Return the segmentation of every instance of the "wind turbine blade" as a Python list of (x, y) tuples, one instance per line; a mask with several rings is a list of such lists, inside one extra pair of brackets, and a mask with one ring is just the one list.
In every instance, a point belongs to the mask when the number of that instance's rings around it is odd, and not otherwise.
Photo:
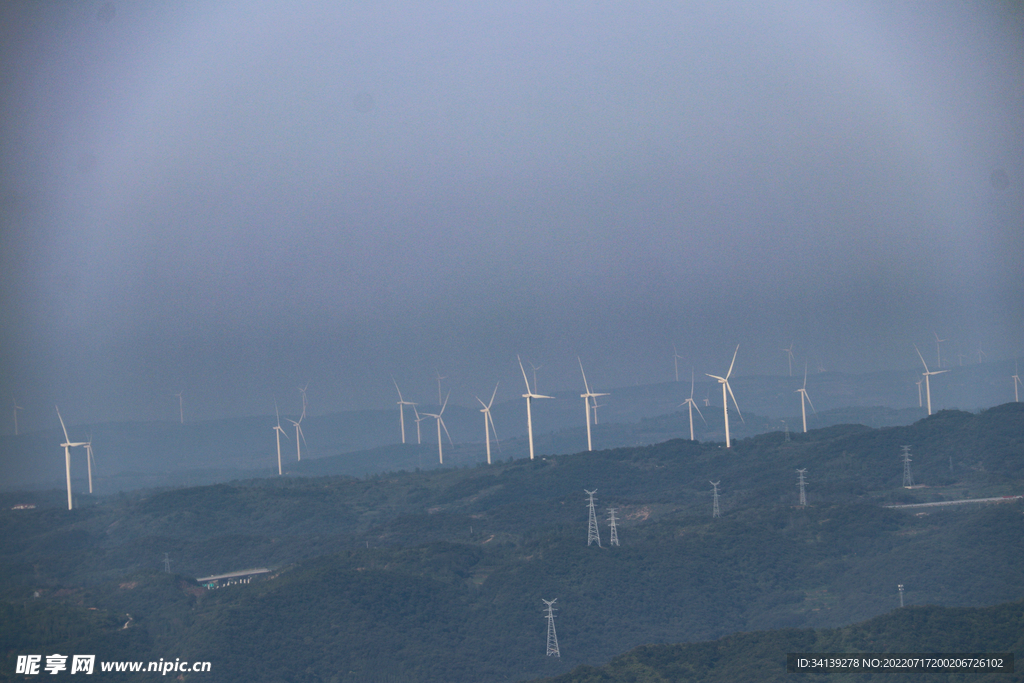
[(449, 391), (445, 398), (440, 411), (439, 415), (443, 414), (445, 407), (446, 407), (447, 401), (450, 396), (450, 391)]
[(304, 436), (304, 432), (302, 431), (301, 426), (301, 425), (296, 424), (298, 433), (301, 438), (302, 442), (308, 446), (308, 444), (305, 440)]
[(489, 409), (493, 403), (494, 397), (495, 399), (497, 389), (500, 382), (498, 384), (497, 382), (494, 391), (492, 392), (492, 396), (489, 402), (486, 407)]
[(527, 377), (520, 357), (517, 354), (517, 359), (518, 359), (521, 370), (527, 389), (527, 394), (531, 394), (531, 391)]
[(735, 362), (736, 357), (738, 353), (739, 345), (737, 345), (735, 352), (734, 350), (734, 355), (728, 371), (725, 378), (726, 380), (730, 376)]
[(804, 391), (806, 389), (807, 373), (807, 363), (805, 360), (805, 369), (803, 387)]
[(719, 381), (719, 383), (726, 383), (726, 378), (721, 377), (713, 375), (706, 373), (706, 375)]
[(496, 433), (496, 429), (494, 425), (493, 418), (489, 412), (487, 411), (486, 416), (490, 423), (492, 432), (496, 443), (499, 443), (499, 451), (500, 449), (500, 444)]
[(400, 402), (404, 401), (400, 390), (395, 379), (392, 374), (392, 376), (391, 377), (398, 393), (399, 394)]
[(918, 355), (921, 360), (926, 372), (928, 372), (928, 367), (924, 359), (919, 350), (916, 346), (916, 344), (915, 343), (914, 348)]
[(65, 442), (69, 442), (69, 438), (58, 407), (55, 405), (56, 410), (65, 436)]
[(692, 399), (691, 398), (692, 405), (697, 411), (705, 425), (707, 424), (706, 420), (703, 416), (696, 403), (692, 401)]
[(816, 411), (810, 398), (806, 391), (803, 392), (803, 393), (811, 407), (813, 412), (816, 414)]
[(475, 396), (476, 400), (484, 407), (484, 411), (482, 412), (486, 412), (489, 407), (488, 405), (484, 404), (482, 400)]
[(590, 394), (589, 386), (586, 379), (584, 370), (583, 369), (582, 363), (579, 357), (578, 356), (578, 360), (583, 377), (587, 394)]
[(691, 391), (690, 398), (692, 401), (694, 390), (694, 371), (692, 367), (691, 370)]
[(444, 430), (449, 439), (450, 445), (454, 445), (449, 433), (444, 422), (440, 415), (438, 415), (437, 418), (441, 426)]
[(729, 394), (732, 399), (738, 415), (741, 417), (741, 421), (745, 423), (745, 421), (739, 408), (733, 393), (731, 387), (728, 382), (725, 382), (725, 386), (727, 389)]

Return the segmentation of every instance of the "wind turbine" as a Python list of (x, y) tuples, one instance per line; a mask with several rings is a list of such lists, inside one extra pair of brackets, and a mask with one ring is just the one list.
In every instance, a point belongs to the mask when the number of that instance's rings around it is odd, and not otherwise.
[(690, 428), (690, 439), (691, 441), (695, 440), (692, 416), (693, 409), (696, 409), (702, 420), (707, 424), (699, 408), (693, 399), (694, 387), (694, 374), (692, 369), (691, 372), (691, 392), (690, 397), (676, 407), (680, 407), (684, 405), (688, 405)]
[(596, 405), (596, 397), (610, 395), (607, 393), (593, 393), (589, 388), (580, 358), (578, 356), (578, 360), (585, 385), (586, 393), (580, 395), (585, 401), (586, 418), (587, 424), (588, 452), (592, 450), (591, 413), (591, 398)]
[(276, 432), (277, 456), (279, 475), (283, 475), (282, 466), (280, 440), (282, 435), (288, 438), (280, 424), (279, 410), (275, 399), (275, 413), (277, 417), (277, 425), (272, 429)]
[(13, 411), (14, 421), (14, 432), (16, 436), (19, 434), (18, 425), (18, 421), (17, 417), (18, 411), (23, 409), (19, 405), (18, 407), (16, 400), (12, 394)]
[(304, 438), (304, 434), (301, 429), (301, 421), (304, 419), (305, 411), (304, 409), (298, 421), (287, 419), (296, 427), (297, 456), (297, 461), (301, 461), (301, 442), (305, 442)]
[(919, 400), (919, 407), (923, 407), (923, 401), (922, 386), (924, 379), (922, 378), (916, 382), (918, 388)]
[(947, 370), (929, 371), (927, 366), (919, 350), (915, 345), (914, 347), (918, 354), (926, 371), (923, 373), (925, 384), (925, 390), (927, 401), (927, 409), (929, 417), (932, 414), (930, 392), (930, 382), (929, 380), (930, 376), (944, 373)]
[(599, 423), (598, 418), (597, 412), (597, 408), (604, 407), (605, 404), (600, 404), (596, 403), (596, 398), (595, 402), (592, 406), (593, 416), (595, 425)]
[(789, 372), (789, 376), (792, 376), (792, 362), (794, 357), (793, 352), (793, 348), (794, 344), (791, 343), (790, 347), (781, 349), (783, 352), (787, 353), (788, 359)]
[(1015, 402), (1019, 402), (1018, 385), (1023, 384), (1019, 376), (1019, 371), (1017, 365), (1017, 361), (1015, 361), (1015, 374), (1011, 377), (1014, 381)]
[(441, 376), (435, 367), (436, 378), (438, 383), (438, 401), (440, 405), (442, 403), (441, 396), (441, 380), (447, 378), (446, 376)]
[[(499, 382), (496, 386), (489, 403), (485, 404), (477, 397), (477, 399), (483, 407), (480, 412), (484, 413), (485, 431), (485, 439), (487, 451), (487, 463), (491, 464), (490, 434), (490, 430), (494, 428), (493, 419), (490, 413), (490, 409), (496, 394)], [(496, 428), (495, 430), (495, 439), (497, 443)]]
[(302, 414), (304, 417), (307, 407), (307, 399), (306, 392), (308, 388), (308, 383), (303, 387), (299, 387), (298, 390), (302, 396)]
[(534, 449), (532, 423), (532, 414), (531, 409), (532, 399), (537, 398), (541, 398), (552, 399), (553, 397), (536, 394), (531, 390), (521, 359), (517, 356), (527, 389), (527, 393), (522, 395), (527, 401), (528, 432), (530, 459), (534, 459)]
[(531, 365), (534, 382), (534, 391), (536, 390), (537, 376), (537, 370), (544, 366), (537, 366), (530, 362), (529, 364)]
[(417, 441), (418, 445), (421, 445), (421, 428), (420, 424), (423, 420), (425, 418), (421, 416), (416, 408), (416, 404), (413, 404), (413, 406), (415, 417), (415, 421), (417, 429)]
[(941, 368), (942, 364), (941, 361), (941, 357), (940, 344), (946, 341), (939, 338), (936, 332), (932, 331), (936, 341), (937, 353), (937, 366)]
[(447, 429), (444, 424), (442, 416), (448, 399), (450, 395), (450, 390), (447, 396), (446, 394), (444, 401), (438, 414), (423, 413), (423, 417), (436, 417), (437, 423), (439, 454), (439, 463), (443, 465), (443, 457), (441, 433), (442, 426), (444, 429), (445, 433), (448, 437), (451, 444), (453, 444)]
[(678, 360), (683, 357), (677, 353), (676, 347), (677, 346), (673, 345), (674, 360), (675, 374), (675, 381), (677, 382), (679, 381), (678, 366)]
[(803, 432), (807, 433), (806, 414), (806, 410), (805, 401), (811, 405), (813, 411), (816, 413), (812, 402), (806, 390), (807, 374), (807, 366), (805, 361), (805, 370), (803, 387), (795, 392), (801, 394), (801, 405), (803, 425)]
[(398, 404), (400, 408), (400, 420), (402, 439), (402, 443), (405, 444), (406, 440), (404, 424), (404, 405), (409, 405), (413, 406), (418, 405), (412, 402), (405, 402), (396, 381), (392, 375), (393, 382), (399, 395), (399, 399)]
[(68, 509), (73, 509), (72, 500), (70, 469), (70, 447), (83, 446), (86, 442), (70, 442), (66, 429), (59, 411), (59, 407), (55, 406), (65, 437), (65, 441), (61, 445), (65, 451), (66, 478)]
[(93, 491), (92, 470), (94, 459), (91, 443), (91, 433), (89, 439), (90, 440), (83, 444), (86, 450), (87, 456), (88, 484), (89, 482), (89, 493), (92, 495)]
[(723, 405), (725, 432), (726, 447), (730, 449), (731, 445), (730, 441), (729, 422), (727, 404), (727, 392), (732, 399), (737, 411), (743, 422), (742, 415), (735, 400), (731, 387), (727, 381), (732, 371), (738, 351), (739, 345), (737, 345), (733, 358), (727, 373), (724, 377), (717, 376), (705, 373), (710, 377), (715, 379), (722, 385), (723, 397)]
[(171, 395), (176, 395), (179, 399), (179, 407), (180, 423), (183, 424), (183, 398), (182, 400), (183, 391)]

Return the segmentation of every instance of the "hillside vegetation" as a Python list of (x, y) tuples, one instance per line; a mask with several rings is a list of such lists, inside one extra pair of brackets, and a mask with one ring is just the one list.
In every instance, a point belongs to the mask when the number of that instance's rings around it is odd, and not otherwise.
[[(392, 473), (360, 480), (349, 477), (283, 478), (114, 496), (70, 512), (60, 507), (60, 494), (3, 494), (0, 533), (5, 551), (0, 562), (2, 672), (12, 672), (17, 654), (94, 650), (115, 659), (211, 661), (218, 681), (504, 681), (558, 675), (580, 665), (598, 665), (638, 645), (704, 641), (744, 631), (838, 627), (890, 612), (898, 605), (897, 584), (903, 583), (908, 605), (981, 606), (1024, 598), (1024, 518), (1020, 502), (902, 510), (886, 509), (886, 504), (1016, 494), (1022, 490), (1024, 410), (1012, 403), (977, 414), (945, 411), (910, 426), (879, 429), (846, 425), (785, 437), (780, 432), (742, 440), (732, 448), (678, 440), (647, 446), (458, 469)], [(620, 547), (588, 547), (584, 488), (596, 489), (604, 544), (608, 541), (607, 507), (618, 508)], [(252, 567), (271, 567), (270, 578), (214, 590), (201, 589), (193, 578)], [(543, 599), (556, 599), (561, 658), (545, 657)], [(912, 446), (914, 478), (928, 488), (902, 489), (901, 445)], [(798, 507), (795, 468), (808, 468), (808, 508)], [(721, 481), (721, 519), (711, 519), (710, 480)], [(17, 502), (34, 502), (36, 510), (11, 510)], [(165, 552), (171, 561), (171, 574), (160, 571)]]

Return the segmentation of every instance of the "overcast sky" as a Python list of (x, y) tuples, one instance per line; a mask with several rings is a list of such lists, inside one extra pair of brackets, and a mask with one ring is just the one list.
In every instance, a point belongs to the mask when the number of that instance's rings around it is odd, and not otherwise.
[(602, 387), (672, 380), (672, 345), (698, 373), (723, 373), (737, 343), (736, 375), (786, 373), (784, 347), (793, 344), (797, 363), (851, 372), (915, 366), (914, 342), (935, 352), (933, 332), (947, 340), (942, 353), (1004, 360), (1024, 352), (1024, 24), (1018, 2), (589, 2), (6, 2), (0, 8), (0, 284), (0, 407), (18, 399), (23, 428), (55, 427), (54, 402), (71, 421), (177, 419), (177, 391), (183, 391), (190, 419), (271, 413), (275, 396), (286, 412), (298, 411), (298, 386), (308, 382), (311, 412), (393, 406), (392, 373), (414, 401), (436, 400), (436, 371), (465, 406), (500, 382), (499, 401), (523, 393), (515, 354), (538, 365), (539, 391), (576, 387), (578, 354)]

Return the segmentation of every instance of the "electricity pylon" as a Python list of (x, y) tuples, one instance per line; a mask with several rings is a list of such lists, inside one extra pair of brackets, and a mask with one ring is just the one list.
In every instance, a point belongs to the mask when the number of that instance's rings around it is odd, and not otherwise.
[(800, 488), (800, 492), (799, 505), (803, 507), (807, 506), (806, 505), (805, 488), (805, 481), (804, 477), (807, 470), (805, 468), (796, 470), (799, 478), (798, 485)]
[(910, 445), (904, 445), (902, 448), (902, 458), (904, 463), (903, 482), (903, 487), (908, 488), (913, 486), (913, 478), (912, 478), (910, 462), (911, 462), (910, 449)]
[(720, 517), (718, 489), (720, 482), (712, 482), (708, 481), (713, 485), (713, 518), (718, 518)]
[(610, 540), (609, 542), (610, 546), (620, 546), (617, 533), (616, 516), (615, 518), (616, 508), (609, 508), (610, 536)]
[(900, 598), (900, 608), (904, 607), (904, 585), (899, 583), (898, 587)]
[(601, 546), (594, 502), (594, 496), (596, 490), (592, 491), (584, 490), (588, 494), (589, 500), (588, 506), (589, 510), (588, 539), (588, 547), (596, 542), (599, 547)]
[(546, 617), (547, 621), (547, 656), (553, 656), (560, 657), (560, 652), (554, 622), (553, 605), (557, 600), (557, 598), (550, 601), (541, 599), (547, 606), (547, 613)]
[(170, 573), (170, 565), (169, 554), (165, 552), (164, 556), (165, 555), (163, 562), (164, 563), (165, 573)]

